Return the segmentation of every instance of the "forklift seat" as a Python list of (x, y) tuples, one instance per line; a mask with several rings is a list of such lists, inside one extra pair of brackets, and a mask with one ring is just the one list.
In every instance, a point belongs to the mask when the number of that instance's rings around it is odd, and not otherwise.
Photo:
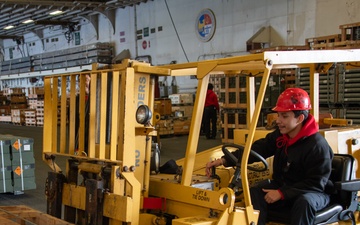
[[(360, 189), (360, 179), (355, 179), (355, 160), (352, 155), (344, 154), (334, 154), (334, 157), (332, 161), (332, 172), (330, 178), (334, 185), (331, 191), (331, 197), (330, 204), (326, 207), (316, 213), (315, 220), (315, 224), (322, 225), (338, 222), (340, 221), (351, 220), (353, 225), (355, 225), (355, 218), (354, 213), (358, 208), (358, 200), (357, 193)], [(282, 212), (268, 211), (268, 220), (272, 222), (278, 222), (282, 223), (289, 224), (290, 218), (290, 212)]]

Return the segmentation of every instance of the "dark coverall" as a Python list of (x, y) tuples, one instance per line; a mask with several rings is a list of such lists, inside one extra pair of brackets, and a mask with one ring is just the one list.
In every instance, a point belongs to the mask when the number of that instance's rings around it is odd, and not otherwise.
[[(273, 176), (270, 184), (266, 184), (262, 186), (255, 186), (250, 189), (251, 200), (254, 208), (260, 211), (258, 225), (265, 225), (268, 215), (268, 210), (275, 211), (281, 214), (289, 215), (291, 219), (291, 225), (310, 225), (314, 223), (314, 219), (315, 213), (328, 205), (330, 200), (329, 195), (325, 192), (325, 188), (331, 185), (330, 177), (333, 154), (332, 150), (323, 136), (317, 132), (317, 127), (314, 118), (309, 113), (309, 117), (299, 133), (294, 139), (288, 139), (286, 135), (282, 135), (278, 129), (268, 134), (265, 138), (255, 141), (251, 148), (265, 158), (274, 156), (273, 167)], [(282, 197), (279, 201), (269, 204), (264, 200), (265, 193), (262, 189), (273, 189), (278, 190)], [(249, 156), (249, 163), (259, 161)], [(241, 151), (236, 151), (232, 153), (238, 157)], [(226, 162), (230, 162), (225, 156)]]

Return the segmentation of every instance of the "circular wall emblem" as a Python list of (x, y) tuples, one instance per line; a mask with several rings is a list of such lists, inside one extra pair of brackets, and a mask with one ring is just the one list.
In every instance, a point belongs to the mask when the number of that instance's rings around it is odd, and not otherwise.
[(143, 50), (144, 49), (148, 48), (147, 47), (147, 42), (144, 40), (142, 43)]
[(205, 9), (201, 11), (197, 17), (196, 22), (196, 33), (198, 37), (201, 41), (206, 42), (210, 40), (213, 36), (215, 32), (216, 26), (216, 22), (214, 13), (209, 9)]

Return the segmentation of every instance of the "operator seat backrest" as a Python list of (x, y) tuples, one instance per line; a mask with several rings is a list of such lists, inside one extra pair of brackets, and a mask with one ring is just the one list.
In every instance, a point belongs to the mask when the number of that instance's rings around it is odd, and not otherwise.
[[(334, 183), (338, 181), (348, 181), (352, 179), (354, 175), (353, 161), (354, 161), (353, 157), (349, 155), (335, 154), (333, 159), (332, 162), (332, 170), (330, 178), (330, 180)], [(351, 194), (350, 192), (342, 191), (337, 192), (339, 193), (335, 193), (331, 195), (331, 200), (334, 204), (335, 202), (339, 204), (340, 204), (344, 207), (348, 206), (350, 204), (351, 198)]]

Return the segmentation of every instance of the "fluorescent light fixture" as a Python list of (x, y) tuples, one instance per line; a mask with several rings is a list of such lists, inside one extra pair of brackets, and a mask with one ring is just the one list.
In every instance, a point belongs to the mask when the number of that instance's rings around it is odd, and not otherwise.
[(59, 10), (55, 10), (55, 11), (48, 13), (51, 15), (57, 15), (63, 13), (63, 11)]
[(33, 22), (35, 21), (31, 19), (27, 19), (29, 20), (26, 20), (21, 23), (26, 24)]
[(9, 25), (4, 28), (6, 30), (14, 28), (14, 26), (13, 25)]

